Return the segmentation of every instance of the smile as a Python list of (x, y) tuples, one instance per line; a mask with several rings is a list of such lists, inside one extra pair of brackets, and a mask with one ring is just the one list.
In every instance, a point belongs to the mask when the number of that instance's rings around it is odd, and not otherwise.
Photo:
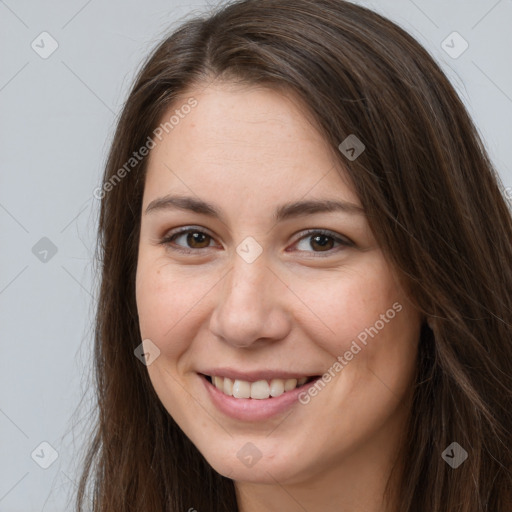
[(314, 380), (317, 377), (285, 378), (276, 378), (269, 380), (258, 380), (254, 382), (238, 379), (231, 379), (227, 377), (205, 375), (206, 379), (225, 395), (243, 399), (257, 399), (261, 400), (278, 397), (285, 393), (300, 387)]
[(247, 422), (264, 421), (285, 413), (290, 408), (299, 405), (298, 397), (302, 393), (307, 392), (307, 388), (314, 385), (321, 376), (317, 375), (311, 376), (304, 374), (285, 372), (277, 370), (247, 370), (243, 372), (230, 368), (214, 368), (197, 373), (204, 386), (206, 393), (214, 407), (224, 415), (237, 420)]

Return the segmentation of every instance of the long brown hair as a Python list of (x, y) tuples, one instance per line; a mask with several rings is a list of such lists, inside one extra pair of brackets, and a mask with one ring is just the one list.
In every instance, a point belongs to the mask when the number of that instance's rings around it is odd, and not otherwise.
[[(206, 14), (187, 20), (153, 51), (141, 68), (120, 117), (105, 170), (99, 224), (98, 253), (101, 275), (94, 344), (98, 418), (85, 459), (77, 497), (77, 510), (82, 511), (89, 484), (94, 512), (165, 511), (235, 512), (237, 508), (234, 483), (214, 471), (165, 410), (154, 391), (146, 369), (134, 355), (134, 349), (141, 343), (135, 298), (135, 279), (146, 157), (113, 183), (112, 179), (138, 149), (145, 145), (168, 108), (185, 92), (204, 87), (216, 79), (275, 88), (297, 94), (351, 178), (380, 247), (397, 272), (419, 310), (432, 320), (422, 327), (411, 417), (400, 461), (403, 465), (397, 512), (510, 512), (512, 508), (512, 219), (498, 175), (471, 120), (456, 92), (428, 52), (401, 28), (372, 11), (341, 0), (243, 0), (226, 4)], [(367, 147), (356, 160), (347, 159), (336, 147), (352, 133)], [(446, 463), (441, 454), (454, 441), (467, 451), (468, 459), (455, 470)]]

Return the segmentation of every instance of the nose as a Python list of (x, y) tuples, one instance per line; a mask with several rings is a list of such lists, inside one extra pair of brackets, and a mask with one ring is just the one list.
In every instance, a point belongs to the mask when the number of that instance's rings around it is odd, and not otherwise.
[(216, 306), (210, 318), (210, 329), (212, 333), (224, 342), (238, 348), (253, 348), (285, 338), (291, 329), (291, 315), (286, 304), (286, 299), (289, 295), (286, 284), (278, 277), (277, 272), (268, 266), (268, 262), (263, 254), (251, 263), (246, 262), (236, 252), (233, 256), (232, 269), (221, 282)]

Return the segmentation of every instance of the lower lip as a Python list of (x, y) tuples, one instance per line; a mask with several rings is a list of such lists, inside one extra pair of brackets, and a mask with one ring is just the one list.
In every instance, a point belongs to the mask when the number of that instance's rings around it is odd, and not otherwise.
[(213, 402), (220, 411), (233, 418), (244, 421), (262, 421), (273, 417), (289, 409), (293, 404), (298, 403), (299, 394), (305, 391), (316, 382), (316, 379), (302, 386), (286, 392), (279, 396), (266, 399), (236, 398), (225, 394), (218, 389), (203, 376), (199, 375), (205, 386)]

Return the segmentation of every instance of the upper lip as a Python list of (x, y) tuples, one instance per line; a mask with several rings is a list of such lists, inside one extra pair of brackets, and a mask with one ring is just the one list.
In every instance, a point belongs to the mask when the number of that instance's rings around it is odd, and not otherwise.
[(273, 370), (269, 369), (241, 371), (233, 368), (224, 367), (214, 368), (202, 370), (199, 373), (209, 376), (227, 377), (233, 380), (242, 380), (251, 382), (255, 382), (261, 380), (284, 379), (290, 379), (294, 378), (298, 379), (306, 377), (311, 377), (319, 374), (313, 373), (305, 373), (302, 371), (293, 372), (282, 370)]

